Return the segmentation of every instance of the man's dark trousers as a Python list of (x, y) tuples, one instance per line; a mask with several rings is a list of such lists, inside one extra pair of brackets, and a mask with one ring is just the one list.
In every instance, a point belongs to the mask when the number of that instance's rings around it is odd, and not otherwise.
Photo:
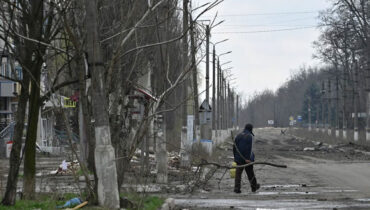
[(252, 191), (255, 191), (257, 186), (257, 180), (256, 180), (253, 168), (253, 165), (251, 165), (249, 166), (240, 168), (236, 168), (235, 181), (235, 185), (234, 191), (240, 191), (241, 186), (241, 182), (242, 174), (243, 170), (245, 169), (246, 172), (251, 186)]

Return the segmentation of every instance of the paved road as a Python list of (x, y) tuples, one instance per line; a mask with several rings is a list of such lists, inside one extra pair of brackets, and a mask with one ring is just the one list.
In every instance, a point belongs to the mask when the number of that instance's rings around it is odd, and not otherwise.
[[(156, 192), (160, 195), (174, 197), (177, 206), (181, 209), (293, 209), (370, 209), (370, 152), (362, 148), (352, 144), (328, 145), (307, 140), (288, 135), (280, 135), (280, 129), (255, 129), (256, 137), (254, 147), (257, 160), (289, 165), (287, 169), (275, 168), (268, 166), (254, 166), (258, 181), (263, 187), (256, 193), (251, 193), (246, 177), (243, 177), (243, 186), (241, 195), (233, 193), (234, 180), (230, 178), (229, 172), (219, 181), (225, 170), (218, 170), (204, 189), (198, 190), (191, 194), (183, 193), (183, 184), (181, 180), (195, 181), (185, 177), (181, 177), (177, 172), (170, 175), (171, 185), (164, 188), (170, 189), (167, 193), (157, 185), (153, 185)], [(73, 192), (77, 190), (72, 176), (61, 176), (48, 176), (37, 179), (38, 185), (37, 191), (48, 192)], [(37, 172), (47, 172), (56, 168), (64, 158), (58, 157), (49, 158), (39, 157), (37, 164)], [(215, 151), (214, 161), (224, 164), (231, 164), (232, 158), (231, 145)], [(8, 160), (2, 159), (0, 163), (0, 193), (4, 190), (6, 181), (6, 173), (8, 166)], [(177, 194), (172, 189), (179, 189)], [(313, 147), (316, 151), (310, 151)], [(128, 184), (133, 184), (128, 180)], [(18, 186), (21, 187), (21, 181)]]
[[(257, 209), (370, 209), (370, 156), (355, 145), (350, 144), (334, 145), (329, 145), (318, 143), (288, 135), (280, 135), (280, 129), (256, 129), (255, 150), (257, 160), (279, 163), (288, 165), (288, 169), (280, 169), (267, 166), (255, 166), (257, 177), (262, 186), (258, 193), (251, 193), (248, 183), (244, 182), (242, 194), (233, 194), (233, 180), (227, 175), (222, 181), (219, 188), (217, 179), (222, 176), (221, 170), (211, 181), (208, 187), (210, 191), (201, 190), (192, 195), (174, 195), (178, 206), (184, 209)], [(232, 161), (232, 153), (230, 150), (219, 153), (225, 157), (218, 158), (227, 162)], [(312, 149), (316, 147), (315, 151), (303, 151)]]

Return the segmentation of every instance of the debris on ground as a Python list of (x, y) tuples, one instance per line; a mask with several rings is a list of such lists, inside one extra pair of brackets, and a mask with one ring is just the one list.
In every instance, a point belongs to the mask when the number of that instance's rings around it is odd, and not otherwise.
[(63, 160), (61, 164), (59, 165), (58, 169), (50, 171), (47, 175), (58, 175), (56, 174), (63, 175), (71, 175), (80, 169), (80, 166), (78, 161), (77, 160), (70, 162), (65, 161), (67, 160)]
[(82, 208), (88, 204), (88, 201), (86, 201), (73, 208), (68, 208), (65, 210), (76, 210)]
[(323, 145), (323, 143), (321, 142), (313, 142), (315, 146), (319, 147)]
[(125, 197), (120, 197), (120, 206), (121, 208), (130, 209), (135, 209), (135, 207), (134, 203), (127, 198)]
[(180, 166), (180, 157), (178, 153), (174, 152), (170, 152), (169, 154), (168, 152), (168, 165), (173, 168), (178, 169)]
[(66, 202), (65, 204), (61, 206), (60, 206), (55, 207), (59, 209), (66, 208), (72, 208), (77, 206), (81, 204), (82, 204), (82, 200), (80, 198), (76, 197), (74, 198), (73, 198), (67, 201)]

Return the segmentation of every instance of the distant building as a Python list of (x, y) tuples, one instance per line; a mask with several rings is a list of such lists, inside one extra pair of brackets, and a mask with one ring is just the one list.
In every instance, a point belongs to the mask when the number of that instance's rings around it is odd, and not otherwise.
[[(22, 78), (22, 70), (18, 63), (13, 59), (12, 55), (6, 47), (4, 40), (0, 40), (0, 151), (4, 151), (6, 143), (12, 140), (13, 131), (14, 127), (14, 119), (18, 104), (18, 96), (20, 92), (20, 85), (16, 82), (12, 81), (12, 79), (18, 79)], [(0, 152), (0, 156), (4, 156), (4, 152)]]

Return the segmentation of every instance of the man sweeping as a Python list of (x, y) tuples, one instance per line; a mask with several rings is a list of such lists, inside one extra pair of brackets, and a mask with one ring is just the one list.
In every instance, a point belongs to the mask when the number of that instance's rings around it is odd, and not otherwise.
[[(236, 162), (238, 166), (243, 165), (254, 162), (254, 154), (252, 150), (253, 146), (253, 124), (246, 124), (244, 131), (236, 136), (233, 148), (234, 157), (234, 161)], [(252, 165), (245, 167), (240, 167), (236, 168), (234, 192), (237, 193), (241, 193), (241, 178), (243, 170), (245, 170), (247, 174), (250, 184), (252, 192), (256, 192), (260, 187), (260, 186), (257, 182)]]

